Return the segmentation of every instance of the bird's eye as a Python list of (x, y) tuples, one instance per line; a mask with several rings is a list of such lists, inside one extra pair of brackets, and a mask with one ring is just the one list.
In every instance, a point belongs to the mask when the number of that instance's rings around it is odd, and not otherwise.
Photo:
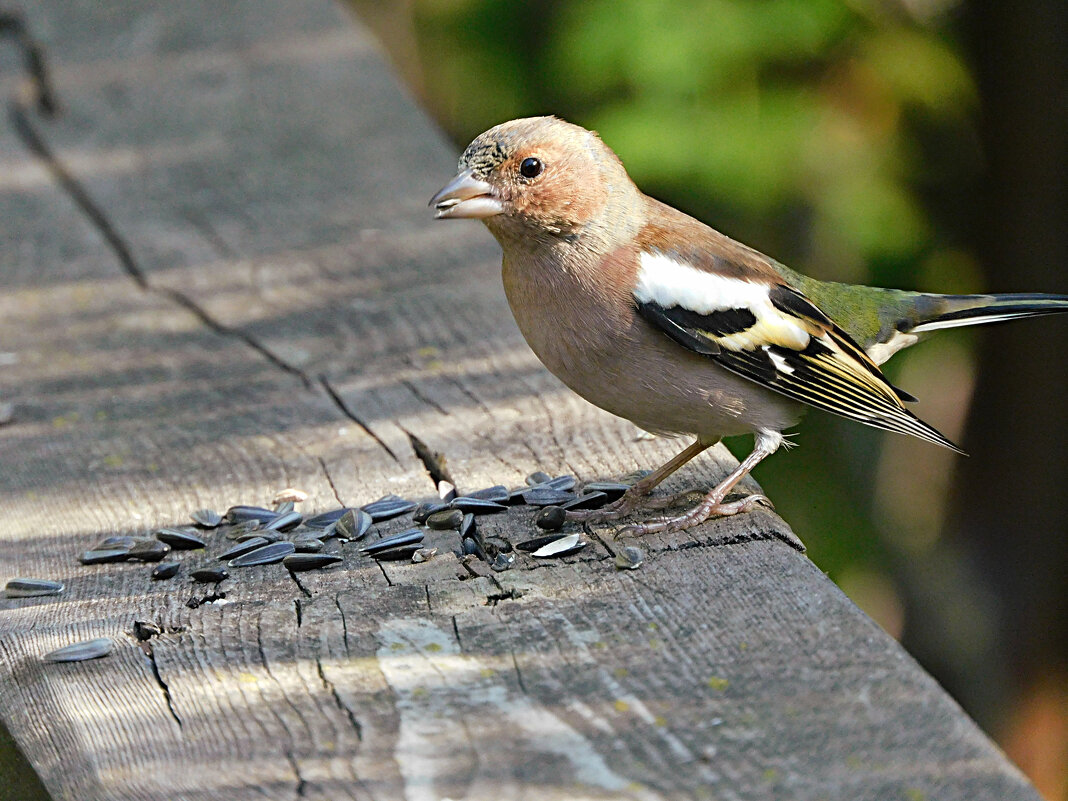
[(532, 157), (528, 157), (521, 162), (519, 170), (521, 175), (526, 178), (533, 178), (537, 176), (543, 171), (544, 167), (543, 163), (538, 158)]

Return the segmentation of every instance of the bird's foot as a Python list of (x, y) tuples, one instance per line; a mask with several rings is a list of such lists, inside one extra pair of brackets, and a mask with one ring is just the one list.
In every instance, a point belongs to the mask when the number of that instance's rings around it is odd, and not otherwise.
[(689, 496), (702, 491), (697, 489), (658, 498), (648, 498), (645, 492), (631, 488), (618, 499), (612, 503), (597, 509), (589, 510), (569, 510), (566, 514), (566, 520), (573, 521), (595, 523), (617, 520), (642, 509), (661, 509), (674, 505)]
[(723, 517), (749, 511), (758, 505), (765, 504), (772, 507), (771, 501), (765, 496), (760, 494), (753, 494), (727, 504), (711, 495), (681, 516), (656, 518), (645, 522), (628, 526), (620, 530), (616, 535), (617, 539), (628, 536), (638, 536), (659, 532), (674, 532), (687, 529), (704, 522), (712, 517)]

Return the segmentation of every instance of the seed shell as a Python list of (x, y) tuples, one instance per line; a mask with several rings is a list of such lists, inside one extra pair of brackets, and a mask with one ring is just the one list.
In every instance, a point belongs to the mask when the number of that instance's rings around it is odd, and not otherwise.
[(334, 535), (347, 540), (360, 540), (366, 535), (375, 519), (373, 515), (363, 509), (349, 509), (335, 522)]
[(278, 504), (289, 502), (294, 503), (301, 503), (308, 499), (308, 493), (302, 490), (294, 488), (286, 488), (277, 492), (271, 502)]
[(270, 564), (280, 562), (287, 556), (295, 552), (295, 546), (290, 542), (274, 542), (232, 559), (227, 563), (230, 568), (238, 568)]
[(284, 557), (282, 561), (285, 568), (293, 572), (300, 572), (324, 568), (342, 562), (342, 557), (332, 554), (302, 553), (295, 553)]
[(454, 484), (446, 480), (438, 481), (437, 488), (439, 497), (442, 501), (449, 502), (457, 496), (456, 488)]
[(516, 549), (529, 553), (536, 551), (545, 546), (561, 539), (561, 535), (555, 534), (542, 535), (520, 542), (515, 545)]
[(614, 562), (617, 569), (624, 570), (631, 570), (638, 569), (642, 564), (644, 560), (644, 555), (640, 548), (632, 546), (627, 546), (616, 552)]
[(501, 572), (512, 568), (516, 562), (516, 557), (514, 553), (510, 553), (498, 552), (490, 562), (491, 569), (496, 572)]
[(8, 581), (4, 588), (5, 597), (9, 598), (32, 597), (56, 595), (64, 591), (64, 585), (60, 582), (34, 578), (15, 578)]
[(57, 663), (62, 662), (77, 662), (104, 657), (112, 651), (113, 643), (110, 638), (97, 638), (68, 645), (52, 651), (42, 657), (45, 661)]
[(540, 558), (561, 557), (578, 551), (587, 545), (586, 541), (581, 541), (578, 532), (558, 539), (543, 546), (532, 553), (533, 557)]

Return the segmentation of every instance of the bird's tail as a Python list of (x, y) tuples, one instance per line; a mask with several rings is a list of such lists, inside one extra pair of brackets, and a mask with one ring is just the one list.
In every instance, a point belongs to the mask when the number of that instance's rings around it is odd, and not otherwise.
[(925, 295), (930, 301), (929, 305), (921, 302), (917, 304), (915, 317), (899, 329), (904, 333), (916, 334), (957, 327), (1000, 322), (1015, 319), (1068, 312), (1068, 295), (1037, 294), (1021, 294), (954, 295)]

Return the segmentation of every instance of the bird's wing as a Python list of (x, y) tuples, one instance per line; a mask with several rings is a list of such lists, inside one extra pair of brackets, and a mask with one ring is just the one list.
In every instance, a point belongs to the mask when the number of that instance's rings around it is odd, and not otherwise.
[(748, 276), (740, 269), (731, 274), (702, 269), (679, 257), (654, 251), (640, 253), (634, 298), (639, 314), (684, 347), (707, 356), (728, 370), (797, 401), (876, 427), (915, 436), (960, 451), (952, 442), (908, 411), (903, 402), (916, 399), (891, 385), (877, 367), (852, 338), (800, 292), (757, 273)]

